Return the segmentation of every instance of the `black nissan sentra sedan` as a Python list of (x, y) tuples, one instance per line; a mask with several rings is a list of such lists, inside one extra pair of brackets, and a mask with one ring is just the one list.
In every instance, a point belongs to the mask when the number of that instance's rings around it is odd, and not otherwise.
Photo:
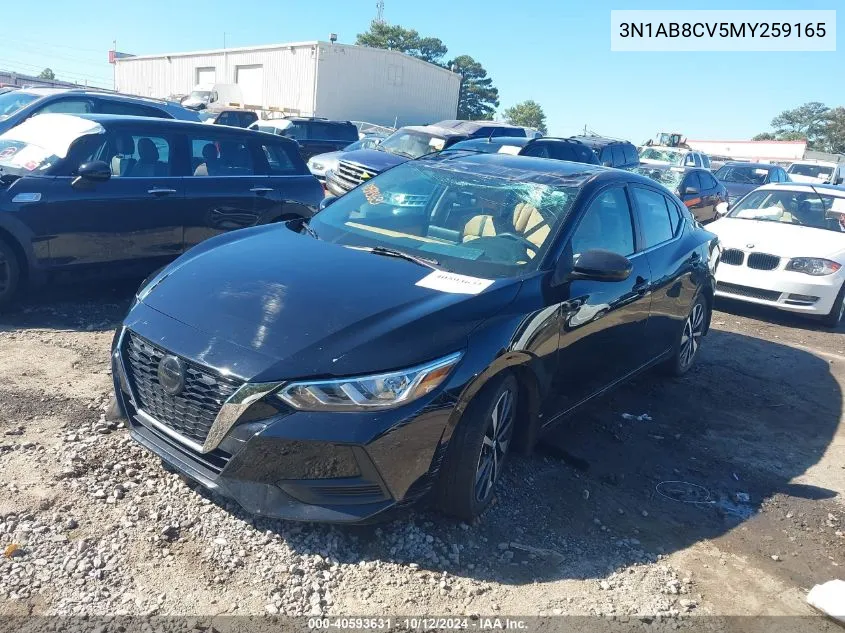
[(510, 452), (530, 450), (540, 432), (612, 386), (655, 364), (678, 376), (690, 369), (710, 321), (717, 238), (697, 225), (679, 199), (653, 181), (629, 172), (554, 160), (494, 154), (449, 152), (397, 166), (337, 199), (329, 199), (313, 219), (245, 229), (206, 240), (144, 283), (114, 341), (113, 360), (117, 400), (129, 420), (132, 436), (182, 474), (235, 500), (252, 513), (290, 519), (348, 522), (368, 521), (431, 493), (442, 511), (469, 520), (487, 507)]

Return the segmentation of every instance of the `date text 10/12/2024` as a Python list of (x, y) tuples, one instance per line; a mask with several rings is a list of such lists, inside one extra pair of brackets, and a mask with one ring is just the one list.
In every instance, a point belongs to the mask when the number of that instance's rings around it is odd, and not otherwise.
[(463, 617), (459, 618), (445, 617), (404, 617), (398, 618), (384, 617), (316, 618), (308, 618), (308, 629), (317, 631), (324, 630), (380, 630), (384, 631), (399, 630), (429, 631), (446, 630), (528, 630), (528, 625), (526, 620), (504, 617), (479, 617), (473, 618)]

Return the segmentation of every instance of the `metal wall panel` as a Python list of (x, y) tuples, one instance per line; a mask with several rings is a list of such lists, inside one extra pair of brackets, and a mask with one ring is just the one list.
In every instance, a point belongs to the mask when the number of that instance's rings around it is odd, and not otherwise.
[(217, 83), (236, 83), (236, 68), (246, 66), (260, 66), (264, 67), (263, 80), (263, 102), (251, 105), (293, 109), (309, 115), (314, 111), (314, 80), (316, 65), (316, 44), (298, 44), (252, 50), (212, 51), (205, 53), (120, 59), (116, 66), (117, 89), (123, 92), (161, 98), (176, 94), (188, 94), (197, 82), (197, 69), (215, 67)]
[(330, 118), (361, 120), (388, 126), (398, 125), (423, 124), (456, 117), (460, 76), (447, 70), (394, 51), (336, 44), (320, 43), (317, 76), (316, 110), (318, 115)]

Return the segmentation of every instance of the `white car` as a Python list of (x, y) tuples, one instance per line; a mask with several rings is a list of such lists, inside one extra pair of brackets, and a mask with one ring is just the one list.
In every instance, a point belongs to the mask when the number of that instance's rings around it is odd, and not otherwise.
[(769, 306), (782, 310), (818, 316), (829, 326), (836, 327), (843, 318), (845, 289), (845, 189), (823, 185), (814, 186), (797, 183), (767, 184), (748, 194), (729, 210), (725, 202), (717, 206), (717, 211), (724, 216), (706, 228), (719, 237), (722, 252), (716, 273), (718, 296)]
[(787, 173), (792, 181), (797, 182), (804, 182), (814, 184), (822, 183), (835, 184), (842, 184), (845, 179), (845, 164), (827, 161), (811, 160), (793, 162), (787, 169)]
[(692, 167), (710, 169), (711, 165), (709, 157), (704, 153), (683, 148), (656, 146), (642, 146), (639, 151), (639, 160), (641, 164), (666, 165), (685, 167)]

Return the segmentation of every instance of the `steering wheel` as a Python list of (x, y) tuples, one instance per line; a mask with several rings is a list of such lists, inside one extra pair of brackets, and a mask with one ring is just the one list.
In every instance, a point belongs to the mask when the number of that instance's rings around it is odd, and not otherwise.
[(497, 233), (494, 237), (503, 237), (514, 240), (520, 242), (529, 249), (536, 253), (540, 252), (538, 246), (523, 236), (512, 232), (505, 232), (503, 233)]

